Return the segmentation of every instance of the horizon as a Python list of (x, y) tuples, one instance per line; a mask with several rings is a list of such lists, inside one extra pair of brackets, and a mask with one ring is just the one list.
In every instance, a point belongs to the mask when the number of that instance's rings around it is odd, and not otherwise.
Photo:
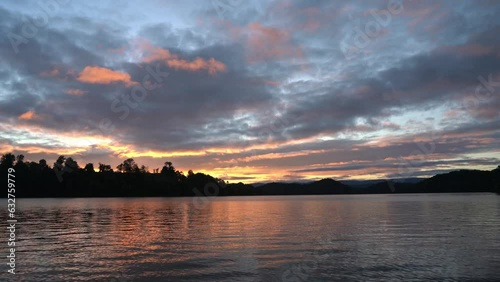
[(26, 155), (26, 161), (46, 160), (51, 165), (61, 155), (76, 159), (81, 167), (88, 163), (104, 162), (114, 169), (128, 157), (152, 171), (170, 160), (178, 170), (200, 172), (234, 183), (305, 182), (328, 178), (340, 181), (427, 177), (460, 169), (493, 170), (500, 162), (500, 100), (498, 94), (500, 86), (500, 6), (487, 1), (461, 2), (393, 1), (345, 2), (271, 1), (234, 1), (230, 3), (215, 1), (173, 3), (154, 1), (138, 3), (95, 1), (77, 2), (63, 1), (42, 3), (12, 2), (0, 3), (0, 30), (5, 35), (0, 42), (0, 130), (0, 152)]

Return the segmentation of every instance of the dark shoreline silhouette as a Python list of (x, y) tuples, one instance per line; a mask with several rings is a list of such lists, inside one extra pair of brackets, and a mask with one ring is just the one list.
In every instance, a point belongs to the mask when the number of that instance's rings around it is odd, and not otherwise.
[(416, 182), (394, 182), (390, 180), (382, 180), (362, 188), (348, 185), (332, 179), (324, 179), (308, 183), (269, 183), (258, 186), (241, 183), (229, 184), (222, 180), (203, 173), (195, 173), (190, 170), (187, 175), (180, 171), (176, 170), (171, 162), (166, 162), (162, 169), (154, 169), (152, 173), (148, 172), (146, 167), (137, 165), (133, 159), (128, 159), (116, 167), (116, 172), (108, 165), (99, 163), (99, 172), (94, 171), (94, 166), (90, 163), (81, 168), (73, 158), (60, 156), (51, 168), (44, 159), (37, 162), (26, 162), (23, 155), (14, 156), (12, 153), (2, 154), (0, 161), (0, 169), (6, 182), (8, 168), (14, 168), (15, 190), (16, 197), (23, 198), (94, 197), (147, 197), (216, 196), (273, 195), (310, 195), (333, 194), (373, 194), (396, 193), (445, 193), (468, 192), (495, 192), (500, 194), (500, 166), (491, 171), (469, 170), (460, 170), (438, 175)]

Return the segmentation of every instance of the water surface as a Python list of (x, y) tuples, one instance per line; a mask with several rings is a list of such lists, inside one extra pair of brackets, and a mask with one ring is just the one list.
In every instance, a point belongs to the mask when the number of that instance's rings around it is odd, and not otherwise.
[(414, 194), (410, 195), (345, 195), (248, 197), (188, 198), (127, 198), (67, 199), (18, 199), (18, 219), (17, 280), (22, 281), (347, 281), (373, 280), (388, 281), (411, 280), (483, 281), (500, 280), (500, 196), (493, 194)]

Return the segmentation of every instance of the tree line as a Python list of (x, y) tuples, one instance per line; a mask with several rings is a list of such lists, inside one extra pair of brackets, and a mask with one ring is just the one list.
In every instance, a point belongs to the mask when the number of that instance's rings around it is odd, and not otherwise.
[(500, 192), (500, 166), (491, 171), (469, 170), (460, 170), (434, 176), (416, 183), (406, 183), (386, 181), (382, 180), (367, 187), (361, 188), (351, 187), (333, 179), (324, 179), (308, 183), (270, 183), (259, 186), (254, 186), (242, 183), (230, 184), (221, 179), (202, 173), (189, 170), (187, 175), (175, 168), (172, 162), (166, 161), (161, 169), (154, 169), (151, 174), (146, 166), (137, 164), (133, 158), (126, 159), (114, 169), (109, 164), (99, 163), (96, 170), (93, 163), (88, 163), (81, 167), (75, 159), (71, 157), (59, 156), (51, 167), (44, 158), (37, 162), (31, 161), (26, 161), (22, 154), (16, 156), (11, 153), (1, 155), (0, 164), (1, 177), (7, 181), (7, 170), (12, 167), (15, 171), (16, 197), (163, 197), (186, 196), (220, 196), (243, 195), (295, 195), (318, 194), (362, 194), (385, 193), (419, 193), (452, 192)]
[(25, 160), (25, 156), (21, 154), (16, 156), (10, 152), (0, 156), (0, 171), (3, 171), (2, 177), (6, 177), (8, 168), (15, 168), (16, 193), (17, 197), (121, 197), (134, 196), (138, 197), (145, 196), (193, 196), (198, 195), (213, 196), (236, 195), (253, 195), (256, 191), (252, 186), (241, 183), (229, 184), (223, 180), (200, 172), (196, 173), (189, 169), (187, 175), (175, 168), (172, 162), (166, 161), (161, 169), (154, 169), (152, 174), (146, 166), (137, 164), (133, 158), (126, 159), (114, 169), (109, 164), (99, 163), (96, 170), (93, 163), (88, 163), (81, 167), (77, 160), (71, 157), (59, 156), (51, 167), (44, 158), (37, 162)]

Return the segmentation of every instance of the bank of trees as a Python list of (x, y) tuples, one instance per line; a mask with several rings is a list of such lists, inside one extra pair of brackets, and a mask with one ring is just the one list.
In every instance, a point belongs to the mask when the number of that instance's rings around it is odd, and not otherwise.
[(192, 196), (196, 195), (219, 196), (228, 195), (228, 192), (239, 194), (252, 195), (255, 191), (252, 186), (241, 184), (227, 184), (222, 180), (203, 173), (195, 173), (191, 171), (186, 175), (175, 168), (172, 162), (166, 161), (163, 167), (150, 172), (146, 166), (137, 164), (134, 159), (128, 158), (113, 169), (110, 164), (98, 163), (97, 167), (92, 163), (88, 163), (82, 166), (72, 157), (59, 156), (51, 167), (44, 158), (38, 161), (26, 161), (23, 155), (16, 156), (11, 153), (6, 153), (0, 159), (0, 171), (5, 172), (1, 177), (6, 177), (6, 170), (11, 167), (15, 169), (16, 187), (16, 196), (21, 197), (100, 197), (149, 196)]

